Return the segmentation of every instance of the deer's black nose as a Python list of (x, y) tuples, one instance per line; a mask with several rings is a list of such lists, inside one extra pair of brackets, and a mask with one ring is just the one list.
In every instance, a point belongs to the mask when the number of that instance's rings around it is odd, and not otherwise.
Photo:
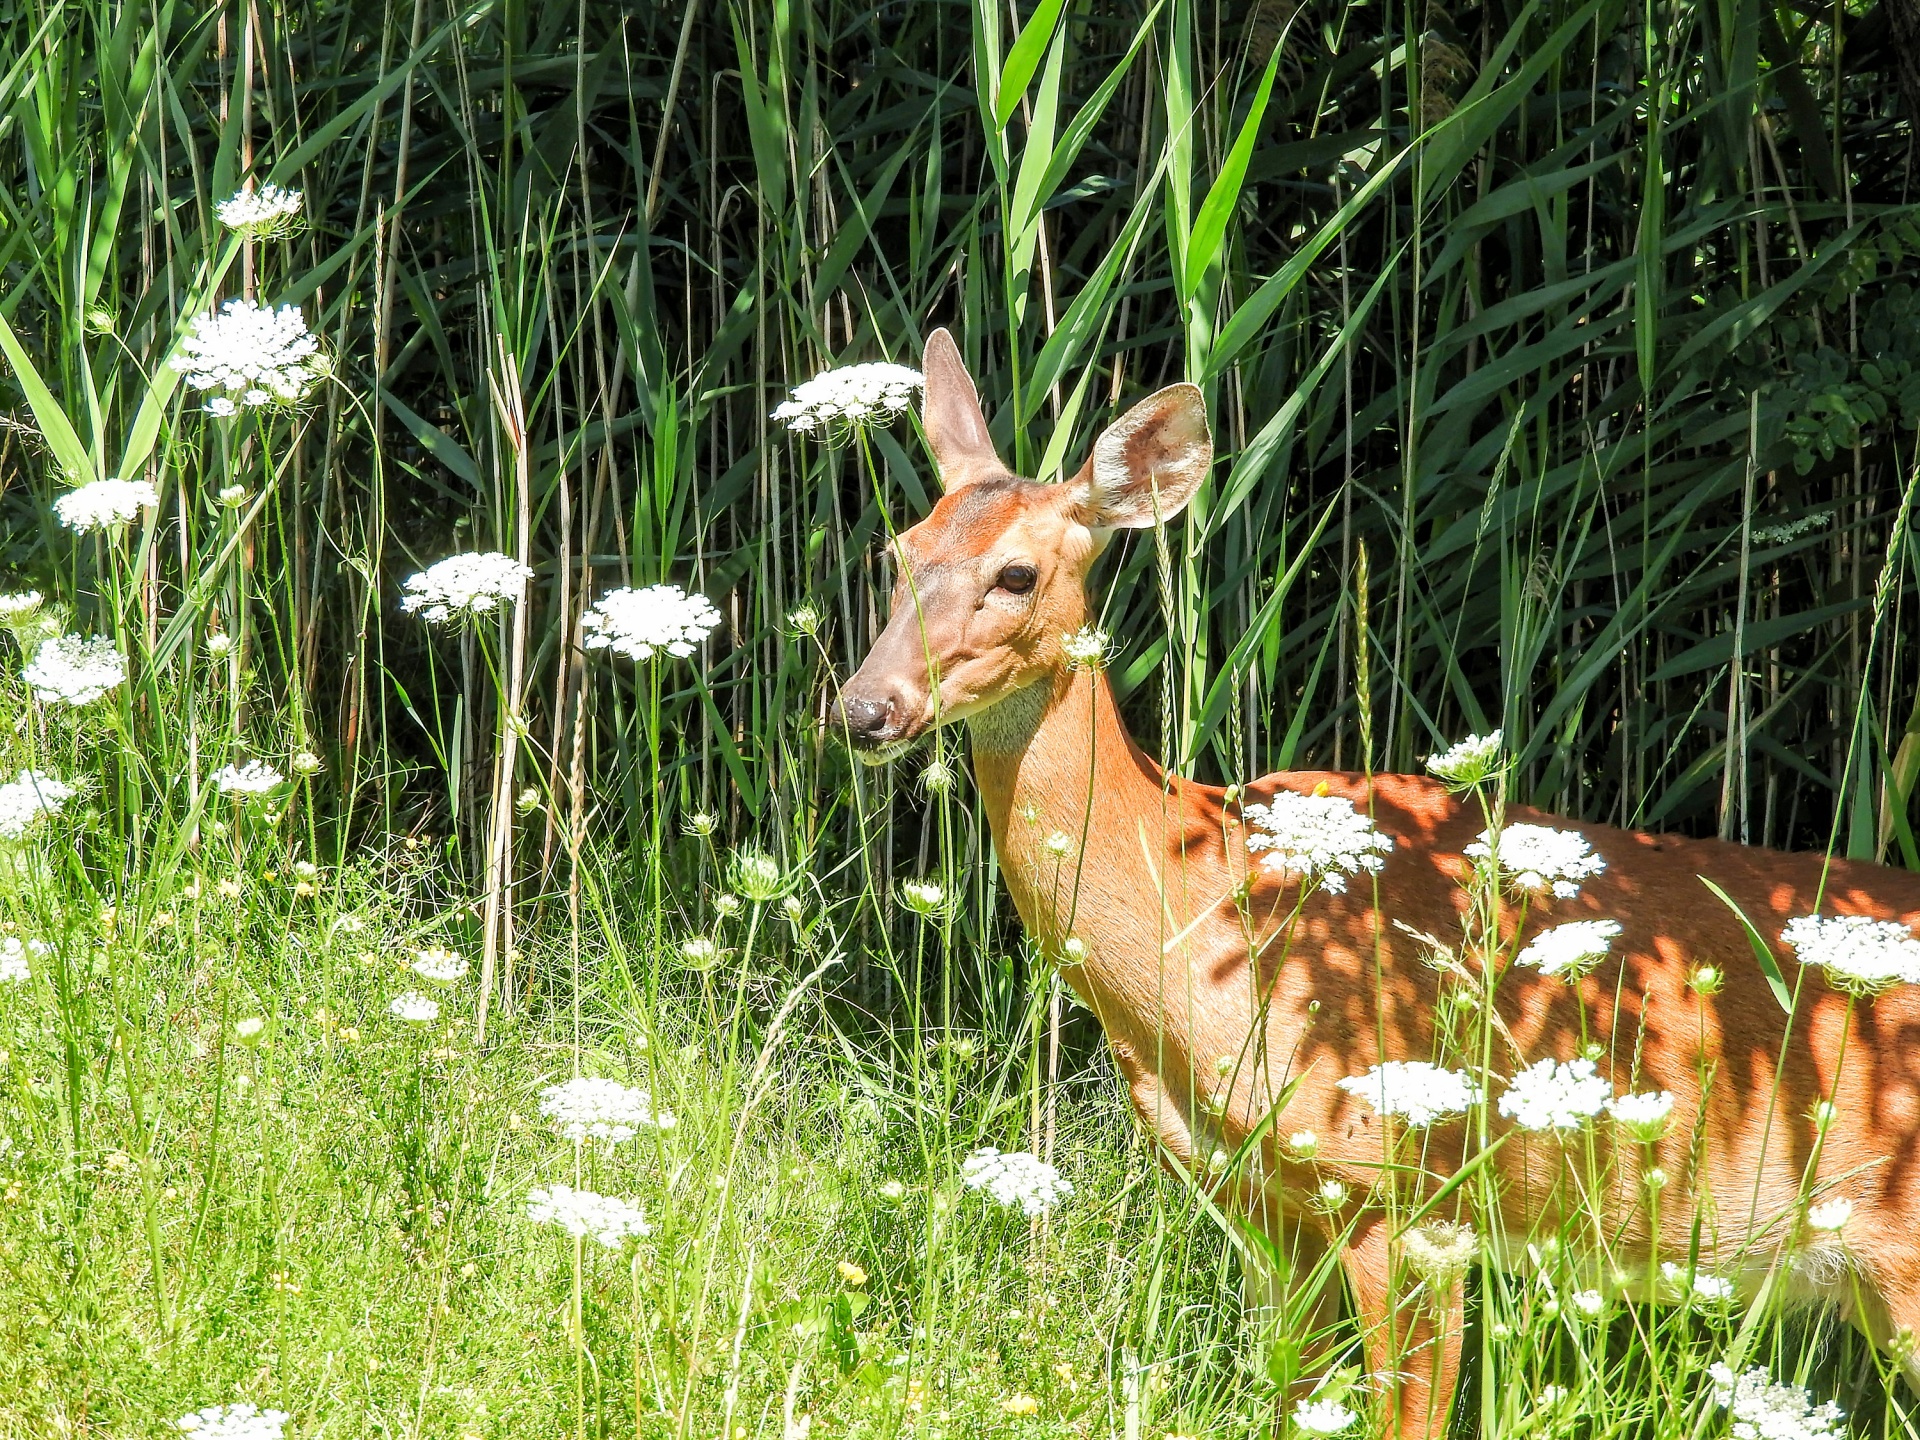
[(887, 725), (892, 709), (891, 702), (879, 702), (858, 697), (842, 698), (841, 705), (842, 717), (848, 732), (857, 738), (871, 738), (879, 734)]

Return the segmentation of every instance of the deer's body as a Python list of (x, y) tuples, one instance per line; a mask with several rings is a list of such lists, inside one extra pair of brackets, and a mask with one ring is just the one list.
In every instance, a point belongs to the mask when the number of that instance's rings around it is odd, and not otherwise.
[[(886, 753), (938, 718), (969, 718), (977, 780), (1012, 899), (1027, 926), (1101, 1021), (1140, 1115), (1175, 1166), (1205, 1182), (1229, 1155), (1220, 1197), (1288, 1249), (1302, 1232), (1338, 1249), (1378, 1372), (1395, 1372), (1387, 1423), (1407, 1436), (1443, 1432), (1456, 1377), (1461, 1329), (1458, 1294), (1407, 1301), (1394, 1258), (1395, 1221), (1372, 1203), (1389, 1153), (1427, 1178), (1397, 1187), (1401, 1211), (1438, 1187), (1470, 1151), (1464, 1120), (1409, 1136), (1333, 1083), (1382, 1061), (1434, 1059), (1442, 980), (1420, 935), (1457, 941), (1468, 900), (1465, 849), (1486, 825), (1479, 807), (1425, 778), (1290, 772), (1247, 785), (1242, 804), (1318, 787), (1354, 802), (1394, 843), (1376, 882), (1361, 874), (1345, 894), (1315, 891), (1293, 919), (1299, 885), (1250, 860), (1238, 810), (1219, 789), (1165, 776), (1131, 741), (1103, 674), (1065, 665), (1056, 640), (1085, 620), (1083, 577), (1101, 538), (1089, 519), (1142, 523), (1114, 492), (1124, 467), (1147, 470), (1160, 502), (1191, 474), (1191, 439), (1127, 417), (1074, 483), (1044, 488), (991, 473), (960, 399), (978, 405), (942, 334), (928, 345), (928, 431), (950, 488), (929, 519), (900, 539), (907, 570), (890, 629), (848, 689), (848, 725)], [(1920, 923), (1920, 876), (1878, 867), (1554, 820), (1583, 834), (1607, 864), (1572, 900), (1534, 900), (1518, 939), (1571, 919), (1612, 918), (1623, 927), (1609, 958), (1578, 984), (1510, 968), (1496, 990), (1497, 1074), (1595, 1046), (1616, 1091), (1668, 1090), (1676, 1098), (1671, 1129), (1651, 1150), (1600, 1126), (1578, 1144), (1515, 1133), (1498, 1145), (1499, 1219), (1514, 1256), (1528, 1235), (1565, 1230), (1586, 1284), (1652, 1296), (1658, 1262), (1686, 1263), (1699, 1216), (1699, 1268), (1751, 1289), (1773, 1273), (1791, 1296), (1837, 1301), (1878, 1342), (1920, 1329), (1920, 987), (1904, 986), (1855, 1004), (1772, 946), (1798, 1003), (1791, 1031), (1735, 916), (1698, 878), (1713, 879), (1770, 941), (1790, 918), (1819, 910)], [(1807, 1196), (1854, 1201), (1844, 1246), (1811, 1244), (1802, 1220)], [(855, 687), (878, 668), (894, 688), (876, 725)], [(1701, 996), (1687, 982), (1702, 963), (1724, 973), (1724, 989)], [(1829, 1097), (1838, 1111), (1815, 1157), (1815, 1105)], [(1643, 1173), (1655, 1164), (1668, 1176), (1656, 1206)], [(1301, 1130), (1318, 1136), (1310, 1157), (1285, 1143)], [(1328, 1180), (1347, 1186), (1342, 1205), (1318, 1198)], [(1550, 819), (1511, 807), (1506, 822)]]

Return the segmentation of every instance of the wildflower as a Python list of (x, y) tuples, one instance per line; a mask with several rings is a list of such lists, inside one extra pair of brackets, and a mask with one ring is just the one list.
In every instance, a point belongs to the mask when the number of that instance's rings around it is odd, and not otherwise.
[(326, 369), (317, 340), (308, 329), (302, 311), (289, 303), (276, 308), (237, 298), (227, 302), (218, 310), (196, 318), (170, 363), (193, 390), (220, 392), (207, 402), (212, 410), (216, 401), (226, 402), (214, 413), (233, 413), (226, 408), (245, 409), (276, 403), (297, 403)]
[(126, 680), (127, 660), (108, 638), (65, 635), (44, 640), (21, 674), (38, 701), (81, 706), (96, 701)]
[(388, 1006), (389, 1013), (406, 1022), (420, 1024), (431, 1023), (438, 1018), (440, 1011), (438, 1002), (418, 992), (408, 991), (396, 997)]
[(1400, 1237), (1402, 1255), (1411, 1270), (1436, 1294), (1447, 1293), (1479, 1255), (1479, 1238), (1471, 1226), (1443, 1221), (1435, 1221), (1411, 1228)]
[(1078, 631), (1065, 637), (1061, 648), (1070, 668), (1098, 671), (1105, 669), (1111, 653), (1111, 639), (1107, 632), (1091, 625), (1085, 625)]
[(1575, 1292), (1568, 1298), (1574, 1309), (1581, 1317), (1589, 1319), (1597, 1318), (1604, 1312), (1605, 1300), (1600, 1291), (1593, 1289), (1584, 1289)]
[(1351, 1427), (1360, 1417), (1335, 1399), (1316, 1400), (1308, 1399), (1297, 1403), (1292, 1414), (1292, 1420), (1296, 1429), (1311, 1435), (1329, 1436), (1341, 1433)]
[(310, 776), (319, 772), (323, 767), (323, 763), (318, 755), (306, 750), (300, 750), (293, 755), (290, 762), (290, 767), (295, 774), (301, 776)]
[(1079, 965), (1085, 962), (1089, 953), (1089, 946), (1080, 936), (1069, 936), (1062, 946), (1062, 960), (1068, 965)]
[(1309, 1159), (1318, 1153), (1319, 1143), (1317, 1133), (1310, 1129), (1295, 1132), (1289, 1136), (1286, 1143), (1289, 1151), (1295, 1156), (1302, 1159)]
[(950, 793), (957, 783), (957, 772), (952, 763), (943, 757), (935, 757), (927, 762), (921, 773), (921, 783), (929, 794), (938, 796)]
[(1523, 1129), (1536, 1131), (1576, 1129), (1606, 1109), (1611, 1099), (1611, 1086), (1597, 1075), (1593, 1061), (1584, 1058), (1564, 1063), (1545, 1058), (1517, 1074), (1498, 1103), (1499, 1112), (1513, 1119)]
[(722, 892), (714, 897), (713, 906), (716, 915), (723, 919), (738, 916), (744, 903), (738, 895), (728, 892)]
[(553, 1121), (561, 1136), (578, 1142), (594, 1138), (616, 1144), (631, 1138), (643, 1128), (671, 1129), (676, 1122), (671, 1112), (655, 1111), (650, 1093), (612, 1080), (581, 1077), (543, 1089), (539, 1113)]
[(1802, 963), (1822, 967), (1835, 985), (1856, 993), (1869, 994), (1895, 983), (1920, 983), (1920, 942), (1903, 924), (1861, 916), (1802, 916), (1789, 921), (1780, 938), (1793, 949)]
[(0, 839), (19, 842), (42, 817), (57, 814), (67, 801), (78, 793), (76, 788), (41, 772), (22, 769), (13, 781), (0, 784)]
[(1674, 1096), (1666, 1090), (1617, 1096), (1607, 1101), (1607, 1109), (1614, 1119), (1637, 1140), (1647, 1143), (1657, 1141), (1666, 1130), (1674, 1103)]
[(1064, 858), (1071, 852), (1072, 844), (1070, 837), (1059, 831), (1054, 831), (1047, 836), (1042, 845), (1047, 853), (1057, 858)]
[(242, 1402), (228, 1405), (211, 1405), (182, 1417), (175, 1422), (178, 1429), (197, 1440), (282, 1440), (285, 1424), (291, 1418), (288, 1413), (275, 1409), (262, 1410), (250, 1403)]
[(803, 925), (806, 918), (806, 909), (804, 903), (798, 895), (789, 894), (781, 900), (781, 908), (786, 918), (795, 925)]
[(1694, 1297), (1718, 1304), (1732, 1300), (1735, 1292), (1733, 1283), (1725, 1278), (1697, 1270), (1690, 1273), (1686, 1267), (1672, 1261), (1665, 1261), (1660, 1267), (1662, 1281), (1675, 1290), (1690, 1293)]
[(894, 1179), (885, 1182), (878, 1187), (878, 1193), (884, 1199), (896, 1203), (902, 1200), (906, 1193), (906, 1187), (901, 1181)]
[(531, 814), (540, 807), (540, 795), (537, 787), (527, 786), (522, 789), (516, 797), (514, 804), (516, 812), (523, 816)]
[(703, 936), (691, 936), (682, 942), (682, 957), (689, 965), (697, 969), (707, 969), (718, 963), (723, 953), (714, 940)]
[(787, 614), (786, 621), (789, 630), (795, 637), (817, 635), (822, 623), (822, 617), (818, 609), (811, 603), (803, 603)]
[(317, 880), (319, 873), (318, 868), (313, 862), (302, 860), (294, 862), (291, 868), (291, 872), (298, 881), (311, 882)]
[(971, 1153), (961, 1166), (963, 1183), (970, 1189), (983, 1191), (998, 1204), (1009, 1208), (1017, 1206), (1030, 1216), (1037, 1216), (1051, 1209), (1056, 1202), (1071, 1194), (1073, 1187), (1055, 1167), (1026, 1152), (1002, 1152), (988, 1145)]
[(859, 1287), (866, 1284), (868, 1276), (866, 1271), (858, 1265), (848, 1261), (842, 1260), (837, 1263), (837, 1271), (846, 1284), (852, 1287)]
[[(1534, 892), (1549, 891), (1558, 898), (1572, 898), (1579, 893), (1579, 882), (1605, 870), (1604, 858), (1592, 852), (1586, 838), (1576, 832), (1529, 824), (1506, 825), (1499, 835), (1499, 866), (1519, 888)], [(1465, 847), (1464, 853), (1471, 858), (1492, 858), (1492, 832), (1483, 830), (1476, 842)]]
[(587, 609), (580, 619), (587, 649), (606, 649), (636, 661), (648, 661), (658, 653), (679, 657), (691, 656), (696, 646), (721, 623), (721, 614), (704, 595), (689, 595), (678, 586), (662, 584), (639, 589), (623, 588), (605, 594), (594, 608)]
[(206, 648), (209, 657), (216, 660), (223, 659), (230, 655), (234, 647), (231, 637), (223, 633), (217, 633), (207, 637)]
[(1644, 1183), (1649, 1190), (1657, 1193), (1665, 1188), (1669, 1182), (1669, 1176), (1663, 1167), (1654, 1166), (1645, 1171), (1642, 1178)]
[(1723, 972), (1717, 967), (1710, 964), (1703, 964), (1696, 967), (1690, 974), (1687, 982), (1688, 986), (1701, 996), (1708, 996), (1718, 993), (1724, 982)]
[(1820, 1233), (1838, 1234), (1849, 1221), (1853, 1212), (1853, 1202), (1843, 1197), (1812, 1206), (1807, 1210), (1806, 1221), (1809, 1229)]
[(245, 799), (255, 799), (268, 797), (286, 782), (285, 777), (273, 767), (255, 759), (240, 767), (230, 764), (215, 772), (211, 778), (219, 792)]
[(889, 363), (866, 363), (828, 369), (793, 388), (789, 399), (777, 407), (770, 417), (798, 433), (818, 433), (828, 437), (873, 422), (885, 423), (913, 406), (915, 394), (925, 384), (922, 374), (910, 368)]
[(0, 984), (23, 983), (31, 979), (31, 971), (28, 961), (29, 950), (36, 955), (48, 953), (50, 948), (41, 942), (24, 942), (16, 936), (0, 937)]
[(1017, 1416), (1031, 1416), (1037, 1414), (1040, 1408), (1038, 1400), (1032, 1396), (1022, 1393), (1016, 1393), (1000, 1401), (999, 1408), (1007, 1414)]
[(251, 1044), (263, 1035), (266, 1025), (264, 1018), (256, 1016), (244, 1018), (234, 1023), (234, 1030), (237, 1038), (243, 1043)]
[(400, 608), (407, 613), (418, 613), (429, 623), (445, 623), (455, 619), (491, 613), (502, 604), (520, 600), (534, 571), (500, 552), (478, 552), (450, 556), (405, 579), (402, 589), (407, 592)]
[(931, 916), (938, 912), (946, 898), (944, 889), (938, 883), (922, 880), (910, 880), (900, 884), (900, 895), (903, 903), (911, 910), (923, 916)]
[(1465, 787), (1482, 782), (1498, 771), (1503, 736), (1501, 730), (1497, 729), (1485, 736), (1469, 736), (1445, 750), (1428, 758), (1426, 765), (1429, 772), (1451, 785)]
[(224, 487), (217, 492), (216, 499), (221, 506), (228, 508), (237, 508), (246, 502), (248, 494), (245, 486), (236, 484)]
[(1755, 1366), (1736, 1376), (1724, 1362), (1708, 1366), (1715, 1404), (1731, 1412), (1733, 1440), (1836, 1440), (1845, 1433), (1842, 1428), (1843, 1411), (1831, 1400), (1815, 1407), (1807, 1391), (1789, 1384), (1775, 1383), (1766, 1367)]
[(1816, 1102), (1809, 1114), (1818, 1128), (1823, 1131), (1831, 1125), (1838, 1115), (1837, 1107), (1829, 1099)]
[(1401, 1117), (1409, 1126), (1425, 1127), (1448, 1115), (1463, 1113), (1482, 1098), (1480, 1088), (1465, 1073), (1446, 1070), (1427, 1062), (1388, 1061), (1374, 1067), (1363, 1076), (1345, 1077), (1336, 1082), (1337, 1087), (1365, 1100), (1379, 1115)]
[(61, 523), (70, 529), (83, 533), (125, 525), (136, 519), (141, 510), (158, 507), (159, 495), (151, 482), (104, 479), (91, 482), (69, 491), (54, 502), (54, 509)]
[(11, 621), (30, 615), (39, 609), (44, 602), (42, 594), (35, 589), (13, 594), (0, 594), (0, 621)]
[(1611, 943), (1622, 931), (1621, 924), (1612, 920), (1582, 920), (1558, 925), (1541, 932), (1515, 956), (1515, 964), (1537, 968), (1545, 976), (1561, 976), (1571, 981), (1580, 977), (1589, 968), (1608, 953)]
[(786, 883), (778, 862), (764, 852), (750, 848), (737, 851), (733, 857), (731, 866), (733, 887), (748, 900), (757, 903), (767, 903), (777, 898), (785, 890)]
[(1318, 1208), (1329, 1212), (1336, 1211), (1346, 1204), (1350, 1195), (1347, 1185), (1336, 1179), (1327, 1179), (1315, 1191), (1313, 1199)]
[(416, 951), (410, 967), (413, 972), (428, 980), (443, 983), (450, 983), (458, 980), (468, 973), (470, 966), (468, 960), (451, 950), (440, 947)]
[(710, 812), (695, 812), (686, 818), (683, 828), (687, 834), (697, 837), (711, 836), (717, 828), (718, 818)]
[(555, 1225), (576, 1238), (591, 1238), (607, 1249), (620, 1249), (629, 1238), (640, 1238), (652, 1233), (640, 1205), (627, 1200), (557, 1184), (547, 1188), (536, 1188), (528, 1193), (528, 1215), (535, 1223)]
[(1346, 889), (1346, 877), (1364, 872), (1377, 875), (1384, 864), (1383, 854), (1393, 849), (1393, 842), (1347, 799), (1321, 794), (1305, 794), (1281, 790), (1270, 804), (1245, 806), (1241, 814), (1252, 831), (1247, 841), (1249, 850), (1266, 851), (1262, 863), (1285, 876), (1297, 878), (1304, 883), (1317, 879), (1326, 889), (1339, 893)]
[(244, 190), (217, 204), (215, 209), (220, 222), (229, 228), (256, 238), (265, 238), (286, 233), (298, 219), (302, 211), (304, 198), (301, 191), (287, 189), (270, 182), (256, 190)]

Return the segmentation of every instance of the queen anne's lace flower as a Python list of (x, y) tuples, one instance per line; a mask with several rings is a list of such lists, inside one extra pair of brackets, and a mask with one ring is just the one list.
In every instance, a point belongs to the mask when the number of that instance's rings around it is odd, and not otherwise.
[(1731, 1412), (1733, 1440), (1826, 1440), (1843, 1435), (1843, 1412), (1832, 1400), (1815, 1406), (1808, 1392), (1794, 1385), (1774, 1382), (1767, 1368), (1755, 1365), (1737, 1376), (1726, 1363), (1715, 1363), (1707, 1369), (1714, 1386), (1713, 1403)]
[(255, 190), (244, 190), (217, 204), (215, 208), (220, 222), (229, 228), (259, 237), (282, 233), (299, 217), (303, 207), (303, 192), (268, 183)]
[(925, 381), (919, 371), (888, 363), (867, 363), (829, 369), (794, 388), (789, 399), (776, 408), (771, 417), (795, 432), (830, 436), (873, 421), (885, 422), (909, 409)]
[(440, 1008), (438, 1002), (418, 992), (410, 991), (393, 998), (388, 1007), (389, 1013), (397, 1018), (410, 1023), (421, 1024), (430, 1023), (438, 1019)]
[(542, 1093), (540, 1113), (553, 1121), (561, 1137), (577, 1141), (595, 1139), (616, 1143), (630, 1139), (643, 1128), (671, 1129), (676, 1122), (672, 1113), (654, 1110), (650, 1092), (606, 1079), (582, 1077), (546, 1088)]
[(46, 703), (58, 703), (79, 706), (94, 702), (125, 681), (127, 673), (126, 659), (109, 638), (66, 635), (45, 640), (21, 674), (36, 698)]
[(208, 1406), (180, 1418), (176, 1423), (177, 1428), (196, 1440), (282, 1440), (285, 1424), (291, 1417), (285, 1412), (275, 1409), (262, 1410), (250, 1403)]
[(36, 589), (12, 594), (0, 594), (0, 621), (12, 620), (24, 615), (29, 615), (39, 609), (44, 602), (43, 596)]
[(1731, 1280), (1697, 1269), (1689, 1273), (1688, 1267), (1668, 1260), (1660, 1265), (1661, 1280), (1672, 1289), (1695, 1298), (1718, 1304), (1731, 1301), (1735, 1296), (1735, 1286)]
[(1286, 876), (1319, 883), (1335, 893), (1346, 890), (1346, 877), (1363, 872), (1377, 874), (1384, 865), (1384, 854), (1393, 848), (1393, 840), (1378, 830), (1370, 818), (1359, 813), (1350, 800), (1330, 795), (1298, 793), (1284, 790), (1277, 793), (1270, 804), (1245, 806), (1241, 814), (1252, 832), (1247, 842), (1250, 850), (1266, 852), (1262, 863)]
[(469, 972), (469, 962), (457, 953), (443, 948), (431, 948), (416, 952), (410, 968), (417, 974), (426, 979), (442, 983), (450, 983), (459, 979)]
[(1062, 646), (1063, 653), (1071, 668), (1097, 671), (1105, 669), (1112, 651), (1112, 642), (1109, 633), (1092, 625), (1085, 625), (1079, 630), (1065, 637)]
[(14, 936), (0, 937), (0, 984), (25, 982), (30, 980), (32, 972), (28, 956), (40, 957), (50, 953), (51, 947), (44, 942), (36, 940), (24, 941)]
[(274, 403), (292, 404), (300, 400), (322, 372), (318, 340), (310, 333), (300, 309), (290, 304), (274, 308), (239, 298), (226, 302), (219, 310), (195, 319), (170, 363), (194, 390), (217, 392), (206, 407), (218, 415)]
[(1819, 1233), (1838, 1234), (1852, 1217), (1854, 1207), (1851, 1200), (1842, 1197), (1811, 1206), (1806, 1213), (1806, 1222), (1809, 1229)]
[(661, 653), (677, 657), (690, 656), (698, 644), (721, 623), (720, 613), (704, 595), (686, 593), (679, 586), (663, 584), (638, 589), (624, 588), (610, 592), (581, 617), (586, 649), (605, 649), (637, 661), (646, 661)]
[(1479, 1255), (1479, 1238), (1471, 1226), (1438, 1220), (1414, 1227), (1401, 1236), (1402, 1255), (1409, 1267), (1434, 1293), (1446, 1293)]
[(230, 764), (215, 772), (211, 778), (220, 793), (246, 798), (262, 798), (270, 795), (286, 783), (286, 777), (272, 766), (254, 759), (239, 767)]
[(495, 551), (453, 555), (404, 580), (402, 611), (419, 614), (430, 623), (444, 623), (456, 618), (490, 613), (503, 604), (519, 600), (534, 572), (513, 558)]
[[(1592, 851), (1585, 837), (1573, 831), (1517, 822), (1502, 829), (1498, 839), (1500, 869), (1521, 889), (1536, 892), (1549, 890), (1557, 898), (1572, 898), (1579, 893), (1579, 882), (1605, 870), (1605, 859)], [(1466, 846), (1464, 853), (1474, 859), (1491, 857), (1491, 833), (1483, 830), (1475, 843)]]
[(1609, 952), (1611, 943), (1622, 931), (1621, 924), (1612, 920), (1584, 920), (1565, 923), (1545, 930), (1519, 952), (1515, 959), (1515, 964), (1537, 968), (1545, 975), (1576, 979)]
[(141, 510), (156, 507), (159, 503), (158, 492), (151, 483), (143, 480), (131, 481), (111, 478), (93, 481), (65, 493), (54, 502), (55, 513), (64, 526), (81, 533), (128, 524), (138, 517)]
[(1326, 1399), (1319, 1400), (1307, 1399), (1298, 1402), (1292, 1414), (1293, 1425), (1299, 1430), (1310, 1435), (1332, 1436), (1349, 1429), (1359, 1418), (1357, 1414), (1336, 1400)]
[(944, 889), (936, 882), (920, 880), (910, 880), (902, 883), (899, 888), (901, 900), (908, 908), (921, 915), (932, 915), (940, 909), (946, 898)]
[(1442, 752), (1429, 757), (1426, 763), (1429, 772), (1452, 785), (1469, 786), (1483, 781), (1498, 770), (1503, 738), (1502, 730), (1497, 729), (1485, 736), (1468, 736)]
[(639, 1204), (620, 1198), (557, 1184), (547, 1188), (536, 1188), (528, 1194), (528, 1216), (537, 1223), (555, 1225), (576, 1238), (591, 1238), (608, 1249), (619, 1249), (631, 1238), (640, 1238), (652, 1233)]
[(1000, 1205), (1011, 1208), (1017, 1206), (1029, 1216), (1037, 1216), (1049, 1210), (1056, 1202), (1072, 1193), (1073, 1187), (1056, 1168), (1027, 1152), (1002, 1152), (990, 1145), (972, 1152), (961, 1166), (962, 1180), (968, 1188), (982, 1191)]
[(1424, 1127), (1446, 1116), (1463, 1113), (1482, 1098), (1480, 1089), (1464, 1072), (1450, 1071), (1427, 1062), (1388, 1061), (1372, 1068), (1366, 1075), (1345, 1077), (1336, 1082), (1337, 1087), (1365, 1100), (1379, 1114), (1399, 1117), (1411, 1126)]
[(1860, 916), (1815, 916), (1796, 917), (1782, 930), (1781, 939), (1794, 949), (1801, 963), (1820, 966), (1837, 986), (1868, 994), (1895, 983), (1920, 983), (1920, 943), (1907, 927), (1896, 922)]
[(1675, 1102), (1673, 1094), (1664, 1090), (1613, 1097), (1607, 1103), (1607, 1108), (1613, 1119), (1637, 1139), (1650, 1143), (1658, 1139), (1664, 1133)]
[(43, 817), (58, 813), (62, 806), (78, 792), (74, 787), (43, 773), (22, 769), (13, 781), (0, 784), (0, 839), (15, 841), (22, 839), (33, 825)]
[(1538, 1131), (1576, 1129), (1602, 1112), (1613, 1097), (1609, 1083), (1597, 1075), (1594, 1062), (1583, 1058), (1564, 1063), (1545, 1058), (1517, 1074), (1498, 1103), (1499, 1112), (1513, 1119), (1523, 1129)]

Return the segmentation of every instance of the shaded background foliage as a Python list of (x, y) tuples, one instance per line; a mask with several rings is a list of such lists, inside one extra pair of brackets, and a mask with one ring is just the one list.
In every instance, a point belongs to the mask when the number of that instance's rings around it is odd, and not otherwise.
[[(907, 426), (831, 452), (790, 438), (766, 418), (787, 385), (832, 362), (915, 358), (926, 329), (952, 325), (973, 363), (1008, 460), (1045, 479), (1076, 467), (1097, 427), (1154, 385), (1191, 377), (1207, 390), (1220, 456), (1208, 490), (1169, 535), (1116, 547), (1106, 625), (1127, 642), (1115, 669), (1142, 741), (1211, 778), (1293, 767), (1413, 769), (1437, 741), (1503, 723), (1520, 756), (1516, 796), (1568, 814), (1916, 862), (1908, 817), (1920, 752), (1912, 548), (1886, 566), (1920, 419), (1909, 33), (1904, 5), (1595, 0), (1455, 7), (1339, 1), (969, 4), (320, 3), (284, 9), (93, 3), (8, 6), (0, 106), (0, 308), (71, 415), (88, 415), (110, 455), (184, 321), (218, 291), (302, 304), (339, 374), (303, 420), (251, 544), (266, 589), (248, 684), (328, 748), (347, 837), (383, 821), (473, 841), (491, 782), (476, 644), (427, 635), (395, 607), (399, 578), (456, 548), (523, 550), (540, 576), (523, 611), (530, 740), (514, 777), (578, 795), (588, 828), (632, 844), (647, 835), (646, 682), (582, 660), (578, 610), (609, 585), (674, 580), (712, 595), (728, 619), (700, 665), (663, 670), (664, 803), (822, 856), (925, 869), (934, 832), (910, 783), (850, 769), (817, 722), (878, 624), (875, 541), (928, 508), (930, 473)], [(184, 594), (194, 517), (253, 439), (214, 428), (176, 392), (150, 469), (163, 494), (146, 603), (162, 611)], [(11, 372), (0, 380), (6, 559), (22, 575), (88, 587), (89, 551), (50, 532), (57, 469)], [(250, 175), (303, 188), (311, 223), (208, 279), (213, 203)], [(563, 804), (516, 857), (525, 896), (542, 894), (560, 866)], [(794, 641), (783, 618), (804, 600), (826, 615), (822, 648)], [(503, 416), (525, 412), (524, 479)], [(963, 859), (985, 855), (977, 825), (954, 837)]]

